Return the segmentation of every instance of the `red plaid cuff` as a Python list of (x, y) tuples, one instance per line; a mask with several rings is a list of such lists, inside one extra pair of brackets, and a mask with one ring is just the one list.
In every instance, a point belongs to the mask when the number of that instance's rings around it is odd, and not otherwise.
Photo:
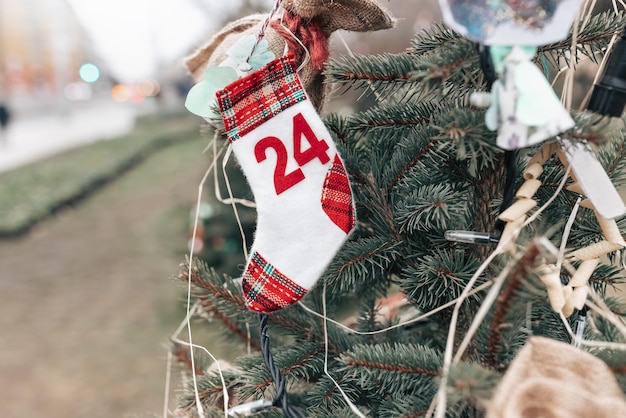
[(247, 307), (251, 310), (259, 312), (270, 312), (288, 307), (301, 299), (308, 291), (303, 288), (280, 272), (271, 264), (266, 261), (256, 250), (252, 255), (243, 276), (242, 285), (244, 296), (246, 300)]
[(297, 75), (293, 54), (276, 59), (258, 70), (232, 83), (216, 93), (225, 127), (226, 134), (232, 143), (289, 107), (307, 99), (305, 92)]

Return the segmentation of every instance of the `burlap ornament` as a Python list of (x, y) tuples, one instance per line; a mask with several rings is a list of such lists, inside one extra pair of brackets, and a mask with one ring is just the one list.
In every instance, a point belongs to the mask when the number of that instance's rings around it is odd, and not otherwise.
[[(333, 32), (340, 29), (363, 32), (392, 28), (395, 22), (391, 15), (374, 0), (283, 0), (285, 14), (274, 21), (266, 30), (264, 37), (269, 43), (269, 49), (278, 57), (284, 55), (287, 49), (297, 57), (298, 67), (305, 58), (310, 57), (309, 62), (301, 69), (298, 74), (309, 97), (316, 109), (320, 111), (323, 107), (325, 95), (324, 77), (322, 73), (323, 65), (328, 57), (328, 39)], [(218, 65), (226, 59), (229, 48), (243, 36), (257, 36), (267, 15), (254, 14), (230, 23), (190, 56), (186, 61), (186, 65), (192, 76), (197, 81), (201, 80), (206, 67)], [(309, 56), (304, 53), (301, 43), (309, 50)], [(293, 39), (293, 35), (297, 36), (298, 40)]]
[(591, 354), (565, 343), (542, 337), (531, 337), (515, 358), (497, 388), (495, 394), (487, 406), (487, 418), (609, 418), (626, 417), (626, 402), (613, 374), (605, 363)]

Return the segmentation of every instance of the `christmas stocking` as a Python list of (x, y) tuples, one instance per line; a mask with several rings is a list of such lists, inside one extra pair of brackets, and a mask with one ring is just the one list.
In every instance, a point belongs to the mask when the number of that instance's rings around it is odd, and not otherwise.
[(270, 312), (290, 306), (301, 299), (315, 284), (352, 230), (355, 220), (351, 190), (345, 169), (328, 132), (302, 87), (291, 55), (273, 61), (253, 73), (230, 84), (216, 94), (228, 138), (254, 194), (257, 207), (257, 227), (255, 237), (242, 279), (243, 292), (249, 309), (260, 312)]

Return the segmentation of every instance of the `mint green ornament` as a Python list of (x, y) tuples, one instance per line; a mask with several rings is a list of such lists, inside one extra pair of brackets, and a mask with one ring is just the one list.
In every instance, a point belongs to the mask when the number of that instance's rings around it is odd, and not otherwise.
[(517, 66), (514, 77), (514, 81), (519, 93), (517, 101), (516, 115), (521, 123), (530, 126), (540, 126), (548, 124), (555, 116), (556, 109), (563, 107), (560, 101), (549, 82), (537, 67), (536, 65), (529, 61), (526, 62), (522, 62)]
[(215, 111), (217, 104), (216, 93), (227, 85), (237, 80), (238, 76), (236, 72), (233, 68), (226, 66), (214, 66), (212, 67), (207, 67), (204, 73), (204, 79), (191, 88), (186, 98), (185, 106), (190, 112), (199, 116), (212, 119), (220, 117), (219, 113)]
[(495, 71), (500, 74), (504, 71), (505, 63), (506, 58), (513, 48), (510, 46), (503, 46), (495, 45), (489, 47), (489, 51), (491, 56)]
[(237, 63), (236, 69), (245, 68), (247, 63), (249, 67), (253, 70), (259, 69), (273, 60), (276, 56), (269, 49), (268, 41), (265, 39), (260, 40), (255, 48), (256, 36), (246, 36), (237, 41), (227, 52), (228, 57)]
[(517, 45), (512, 47), (502, 46), (491, 46), (490, 50), (495, 68), (498, 72), (499, 78), (493, 83), (491, 95), (490, 106), (485, 115), (485, 124), (491, 130), (498, 130), (497, 145), (503, 149), (510, 150), (531, 146), (546, 140), (573, 127), (574, 122), (569, 113), (563, 106), (545, 76), (531, 60), (536, 53), (537, 47), (528, 45), (524, 46)]
[[(495, 71), (500, 74), (504, 71), (505, 65), (507, 58), (512, 51), (513, 50), (513, 46), (494, 45), (489, 47), (490, 54), (491, 56)], [(527, 60), (531, 60), (535, 56), (538, 49), (537, 46), (527, 45), (518, 45), (516, 46), (518, 57), (520, 58), (525, 56)]]
[(275, 55), (270, 51), (268, 41), (263, 39), (256, 44), (256, 36), (245, 36), (237, 41), (227, 52), (227, 58), (218, 66), (207, 67), (204, 73), (204, 78), (190, 89), (186, 98), (185, 107), (192, 113), (208, 119), (212, 122), (221, 120), (221, 116), (217, 110), (217, 102), (216, 93), (231, 83), (253, 71), (259, 69), (275, 59)]

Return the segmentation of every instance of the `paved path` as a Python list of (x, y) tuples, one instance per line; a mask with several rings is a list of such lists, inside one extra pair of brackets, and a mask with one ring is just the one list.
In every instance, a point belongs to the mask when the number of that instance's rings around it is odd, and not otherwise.
[(0, 145), (0, 172), (6, 171), (27, 164), (80, 145), (101, 140), (113, 138), (128, 132), (134, 127), (137, 111), (133, 105), (121, 104), (108, 100), (101, 100), (94, 102), (87, 102), (75, 107), (66, 115), (52, 114), (28, 117), (15, 118), (4, 135), (4, 141)]

